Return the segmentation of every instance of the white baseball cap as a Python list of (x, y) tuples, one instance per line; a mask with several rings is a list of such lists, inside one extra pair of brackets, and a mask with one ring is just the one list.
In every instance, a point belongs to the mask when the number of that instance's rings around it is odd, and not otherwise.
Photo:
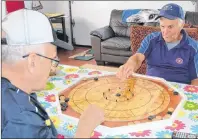
[(54, 43), (56, 38), (55, 34), (53, 33), (53, 29), (51, 23), (47, 17), (43, 14), (37, 11), (30, 10), (26, 9), (20, 9), (22, 10), (18, 10), (7, 15), (2, 21), (2, 29), (6, 34), (6, 40), (8, 45), (31, 45), (45, 43)]

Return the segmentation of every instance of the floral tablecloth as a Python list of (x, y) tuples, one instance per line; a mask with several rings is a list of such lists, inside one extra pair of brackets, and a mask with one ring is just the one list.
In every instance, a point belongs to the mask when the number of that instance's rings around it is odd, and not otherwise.
[[(39, 101), (48, 113), (59, 133), (58, 138), (73, 137), (77, 128), (77, 122), (71, 118), (65, 115), (61, 114), (58, 95), (59, 93), (78, 81), (83, 77), (94, 76), (101, 76), (111, 74), (113, 73), (105, 71), (100, 71), (78, 67), (63, 65), (61, 65), (58, 67), (60, 70), (57, 75), (58, 76), (53, 76), (49, 78), (47, 85), (45, 90), (36, 93)], [(188, 99), (185, 103), (184, 107), (178, 112), (177, 118), (172, 126), (158, 128), (160, 129), (156, 131), (147, 130), (136, 132), (131, 131), (130, 133), (126, 134), (111, 135), (107, 133), (100, 133), (95, 130), (92, 134), (91, 138), (143, 138), (141, 137), (150, 138), (152, 137), (157, 138), (171, 138), (173, 131), (185, 132), (187, 133), (198, 134), (198, 86), (193, 86), (182, 84), (174, 83), (170, 83), (175, 87), (184, 92)]]

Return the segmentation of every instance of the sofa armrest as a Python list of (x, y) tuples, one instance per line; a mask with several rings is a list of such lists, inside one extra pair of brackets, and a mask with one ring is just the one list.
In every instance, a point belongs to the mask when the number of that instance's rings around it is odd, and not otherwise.
[(106, 40), (107, 39), (115, 36), (115, 34), (111, 27), (110, 26), (107, 26), (100, 28), (91, 32), (90, 35), (98, 37), (102, 40)]
[(97, 61), (101, 61), (101, 39), (100, 38), (95, 36), (91, 36), (91, 44), (94, 54), (94, 59)]

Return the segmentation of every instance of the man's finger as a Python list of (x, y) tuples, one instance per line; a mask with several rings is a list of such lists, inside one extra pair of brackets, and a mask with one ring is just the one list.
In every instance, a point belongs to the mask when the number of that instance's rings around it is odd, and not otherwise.
[(131, 68), (128, 64), (125, 68), (124, 72), (124, 76), (123, 76), (125, 79), (128, 78), (128, 74), (131, 70)]
[(121, 73), (120, 77), (121, 79), (125, 79), (126, 77), (126, 66), (127, 65), (123, 66), (121, 70), (122, 70)]
[(116, 74), (116, 75), (119, 79), (121, 77), (122, 67), (123, 66), (120, 66)]
[(127, 78), (131, 77), (134, 72), (132, 71), (134, 70), (129, 70), (127, 73)]

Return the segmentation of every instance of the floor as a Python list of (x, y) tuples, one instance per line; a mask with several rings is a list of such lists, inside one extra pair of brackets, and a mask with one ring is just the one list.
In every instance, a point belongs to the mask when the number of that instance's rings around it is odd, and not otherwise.
[(77, 47), (72, 51), (70, 51), (62, 49), (58, 49), (58, 56), (60, 59), (60, 64), (70, 65), (75, 66), (81, 66), (85, 64), (92, 64), (97, 65), (94, 59), (90, 60), (91, 61), (86, 61), (76, 60), (69, 58), (71, 56), (84, 51), (89, 49), (91, 48), (81, 47)]
[[(91, 48), (85, 47), (74, 47), (76, 48), (72, 51), (70, 51), (62, 49), (58, 49), (58, 56), (60, 59), (60, 64), (70, 65), (75, 66), (81, 66), (85, 64), (90, 64), (97, 65), (95, 60), (94, 59), (87, 61), (76, 60), (69, 58), (71, 56), (76, 54), (87, 50)], [(119, 64), (112, 63), (108, 63), (104, 66), (114, 67), (118, 67), (121, 65)]]

